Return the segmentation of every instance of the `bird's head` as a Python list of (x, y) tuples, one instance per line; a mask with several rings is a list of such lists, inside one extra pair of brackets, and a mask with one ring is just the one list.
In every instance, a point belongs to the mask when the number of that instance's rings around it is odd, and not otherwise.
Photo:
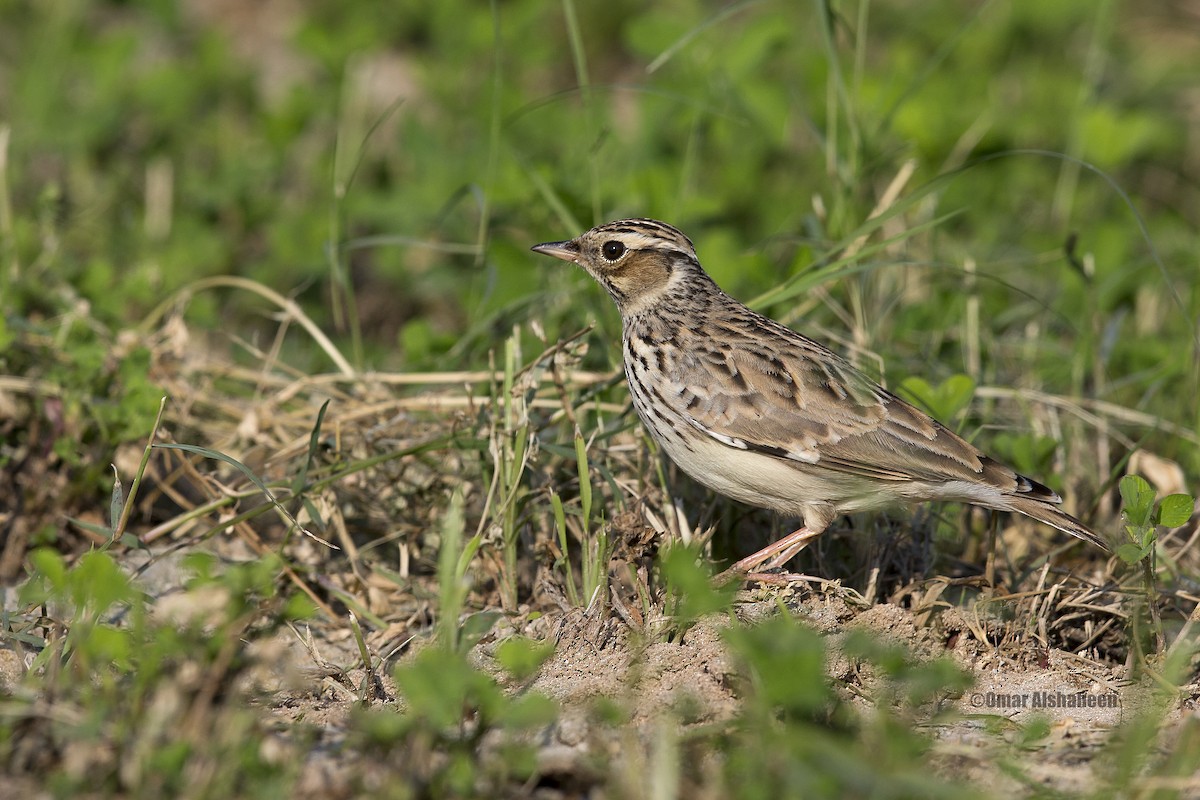
[(626, 219), (605, 224), (587, 231), (571, 240), (538, 244), (531, 250), (579, 264), (596, 279), (611, 295), (624, 316), (635, 313), (652, 305), (666, 293), (673, 277), (678, 278), (680, 270), (690, 266), (699, 271), (694, 247), (688, 238), (672, 226), (651, 219)]

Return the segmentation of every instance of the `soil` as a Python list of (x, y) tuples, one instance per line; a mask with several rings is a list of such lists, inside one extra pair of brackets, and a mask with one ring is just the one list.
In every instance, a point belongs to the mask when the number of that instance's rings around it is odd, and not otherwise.
[[(1104, 784), (1103, 770), (1096, 759), (1113, 731), (1150, 702), (1150, 686), (1125, 681), (1123, 668), (1090, 661), (1068, 652), (1020, 644), (999, 648), (973, 639), (957, 610), (946, 612), (937, 626), (919, 627), (910, 611), (887, 603), (859, 611), (835, 596), (772, 587), (743, 593), (736, 606), (737, 617), (750, 623), (774, 614), (790, 612), (827, 635), (830, 650), (829, 676), (866, 714), (871, 711), (870, 686), (852, 686), (863, 678), (838, 651), (839, 640), (851, 629), (863, 628), (929, 657), (947, 654), (975, 677), (975, 687), (946, 702), (960, 713), (957, 720), (936, 725), (935, 768), (946, 776), (969, 780), (1001, 796), (1025, 796), (1030, 788), (997, 766), (1000, 741), (990, 730), (1000, 718), (1023, 723), (1038, 715), (1048, 718), (1050, 734), (1037, 743), (1037, 756), (1024, 765), (1026, 774), (1048, 790), (1090, 793)], [(736, 668), (723, 643), (720, 630), (730, 622), (721, 616), (703, 619), (678, 642), (648, 642), (618, 619), (579, 612), (557, 618), (558, 648), (529, 687), (559, 702), (559, 721), (539, 738), (539, 772), (559, 776), (558, 785), (586, 786), (596, 780), (597, 756), (617, 756), (617, 761), (644, 765), (663, 726), (676, 728), (731, 720), (740, 709)], [(323, 729), (330, 744), (336, 743), (354, 700), (352, 693), (313, 685), (279, 690), (270, 697), (271, 712), (289, 722), (301, 720)], [(317, 796), (345, 785), (354, 770), (364, 768), (332, 757), (327, 747), (311, 749), (300, 786), (303, 796)], [(614, 700), (630, 711), (633, 736), (594, 722), (593, 703), (599, 698)], [(482, 665), (490, 664), (494, 641), (477, 645), (472, 656)], [(1170, 712), (1168, 729), (1189, 713), (1182, 704)], [(1054, 707), (1082, 697), (1093, 705)], [(384, 678), (386, 695), (394, 697), (394, 687)], [(946, 631), (959, 631), (948, 647)], [(687, 708), (687, 723), (680, 722), (680, 708)]]
[[(777, 614), (791, 614), (824, 635), (828, 646), (827, 672), (836, 690), (867, 715), (877, 678), (841, 653), (840, 644), (849, 632), (864, 629), (925, 659), (947, 656), (974, 677), (975, 685), (960, 696), (945, 698), (943, 709), (959, 712), (934, 726), (933, 768), (945, 776), (969, 781), (997, 795), (1029, 795), (1030, 787), (999, 766), (1006, 720), (1024, 724), (1039, 715), (1048, 721), (1049, 733), (1035, 744), (1036, 755), (1023, 765), (1025, 776), (1051, 792), (1092, 792), (1104, 785), (1104, 766), (1097, 758), (1115, 729), (1151, 703), (1151, 683), (1126, 680), (1126, 668), (1037, 643), (1033, 637), (1007, 637), (995, 644), (977, 636), (990, 628), (975, 609), (947, 607), (930, 617), (889, 601), (865, 606), (860, 596), (833, 583), (753, 586), (740, 592), (733, 607), (737, 620), (719, 614), (701, 619), (677, 641), (656, 640), (651, 623), (638, 630), (605, 607), (549, 613), (527, 622), (524, 615), (509, 616), (470, 652), (474, 663), (499, 675), (493, 656), (498, 641), (513, 632), (558, 643), (555, 651), (526, 689), (544, 693), (561, 706), (557, 721), (537, 737), (539, 772), (554, 776), (556, 789), (542, 797), (572, 796), (614, 775), (598, 775), (597, 764), (607, 761), (632, 774), (651, 757), (655, 741), (665, 730), (730, 721), (740, 710), (738, 669), (724, 645), (722, 629), (731, 624), (755, 625)], [(285, 731), (296, 723), (318, 732), (318, 741), (306, 745), (297, 797), (347, 797), (371, 782), (364, 774), (388, 768), (346, 748), (347, 722), (357, 703), (362, 670), (339, 671), (328, 666), (358, 662), (353, 641), (346, 626), (316, 622), (305, 632), (313, 638), (307, 646), (290, 633), (255, 644), (254, 656), (263, 667), (255, 677), (261, 709)], [(179, 571), (167, 560), (143, 576), (156, 584), (160, 614), (173, 615)], [(612, 699), (629, 712), (629, 726), (620, 729), (596, 722), (595, 701)], [(0, 688), (14, 687), (24, 670), (14, 650), (0, 650)], [(1190, 697), (1170, 711), (1166, 731), (1193, 711), (1200, 687), (1190, 686)], [(377, 706), (395, 703), (396, 689), (383, 668)], [(409, 659), (420, 647), (414, 643), (397, 660)], [(368, 639), (375, 647), (387, 638), (379, 631)], [(285, 735), (281, 747), (294, 755)], [(187, 613), (198, 613), (192, 597)]]

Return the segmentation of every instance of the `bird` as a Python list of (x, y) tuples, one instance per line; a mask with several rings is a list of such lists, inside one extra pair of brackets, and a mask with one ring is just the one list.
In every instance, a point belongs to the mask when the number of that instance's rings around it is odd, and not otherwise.
[(951, 501), (1022, 514), (1109, 551), (1103, 537), (1059, 507), (1063, 499), (1050, 488), (993, 459), (924, 412), (879, 385), (826, 346), (756, 312), (722, 290), (701, 265), (691, 240), (675, 227), (654, 219), (634, 218), (601, 224), (569, 240), (536, 244), (531, 250), (582, 266), (608, 293), (621, 313), (623, 366), (635, 411), (654, 440), (678, 467), (708, 489), (749, 505), (766, 508), (803, 521), (801, 528), (734, 564), (727, 572), (745, 576), (773, 574), (843, 514), (874, 510), (901, 502)]

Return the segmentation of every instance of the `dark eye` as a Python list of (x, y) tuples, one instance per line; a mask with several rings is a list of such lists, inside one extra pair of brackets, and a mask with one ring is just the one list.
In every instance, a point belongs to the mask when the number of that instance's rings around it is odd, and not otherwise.
[(619, 241), (611, 240), (603, 244), (602, 249), (602, 253), (605, 259), (609, 261), (615, 261), (621, 257), (626, 251), (625, 245)]

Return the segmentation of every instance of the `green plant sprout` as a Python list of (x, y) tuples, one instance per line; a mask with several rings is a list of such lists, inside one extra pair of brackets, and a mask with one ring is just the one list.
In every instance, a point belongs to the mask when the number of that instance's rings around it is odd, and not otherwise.
[(947, 421), (956, 420), (957, 416), (969, 407), (976, 388), (975, 383), (969, 376), (959, 374), (951, 376), (936, 386), (917, 376), (906, 377), (899, 385), (898, 391), (901, 396), (925, 409), (937, 419)]
[(576, 425), (573, 440), (573, 447), (580, 490), (578, 517), (581, 529), (580, 541), (582, 548), (580, 580), (577, 584), (569, 555), (569, 539), (565, 508), (560, 496), (552, 490), (551, 501), (559, 547), (562, 553), (560, 561), (565, 574), (565, 582), (568, 598), (574, 606), (589, 605), (598, 594), (603, 595), (607, 581), (608, 560), (611, 550), (607, 531), (602, 527), (593, 533), (593, 489), (587, 452), (588, 442)]
[(1156, 652), (1161, 654), (1165, 648), (1165, 639), (1155, 600), (1157, 596), (1155, 578), (1157, 531), (1159, 527), (1177, 527), (1187, 523), (1194, 509), (1194, 499), (1185, 493), (1171, 494), (1156, 503), (1156, 493), (1146, 480), (1137, 475), (1130, 474), (1123, 477), (1119, 484), (1127, 540), (1117, 546), (1116, 555), (1130, 566), (1141, 564), (1144, 599), (1150, 617)]

